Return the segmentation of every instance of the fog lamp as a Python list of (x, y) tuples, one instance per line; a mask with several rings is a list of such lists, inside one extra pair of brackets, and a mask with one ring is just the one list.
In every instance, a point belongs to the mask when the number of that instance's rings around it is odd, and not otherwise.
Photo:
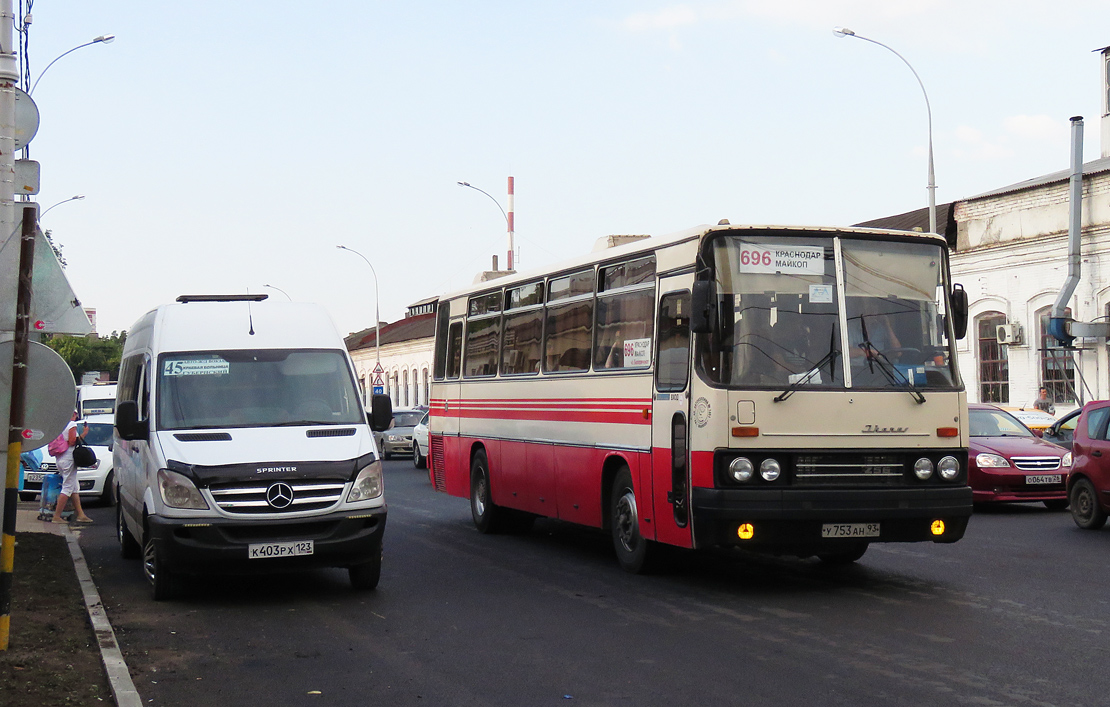
[(935, 536), (939, 536), (944, 534), (945, 530), (945, 525), (944, 520), (938, 519), (933, 521), (930, 527), (931, 533)]
[(754, 536), (754, 528), (752, 524), (744, 523), (739, 526), (737, 533), (738, 537), (743, 540), (751, 540)]

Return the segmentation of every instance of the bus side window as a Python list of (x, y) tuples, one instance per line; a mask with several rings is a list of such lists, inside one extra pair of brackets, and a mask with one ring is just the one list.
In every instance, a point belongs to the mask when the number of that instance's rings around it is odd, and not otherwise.
[(656, 372), (656, 388), (661, 392), (686, 390), (689, 377), (690, 318), (690, 293), (686, 291), (664, 295), (660, 302), (658, 335), (659, 339)]
[(448, 332), (447, 355), (447, 364), (446, 377), (449, 379), (458, 379), (461, 367), (462, 321), (451, 323)]

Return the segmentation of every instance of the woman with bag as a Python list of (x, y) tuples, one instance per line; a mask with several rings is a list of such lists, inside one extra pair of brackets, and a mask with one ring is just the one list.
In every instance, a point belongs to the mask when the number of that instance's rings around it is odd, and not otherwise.
[[(76, 420), (78, 415), (75, 410), (70, 422), (60, 436), (67, 446), (61, 454), (55, 454), (57, 470), (62, 475), (62, 486), (51, 522), (57, 524), (63, 524), (67, 522), (62, 518), (62, 513), (66, 508), (68, 502), (72, 497), (75, 513), (75, 520), (80, 523), (90, 523), (94, 521), (84, 513), (80, 500), (76, 466), (73, 456), (73, 449), (88, 431), (88, 426), (86, 422), (83, 432), (78, 433)], [(52, 442), (51, 447), (56, 443)]]

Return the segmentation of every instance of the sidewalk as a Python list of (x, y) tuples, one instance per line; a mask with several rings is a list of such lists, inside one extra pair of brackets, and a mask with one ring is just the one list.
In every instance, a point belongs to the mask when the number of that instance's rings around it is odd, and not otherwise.
[(102, 661), (116, 704), (120, 707), (141, 707), (142, 701), (136, 690), (97, 591), (78, 542), (78, 536), (69, 526), (38, 520), (37, 509), (17, 509), (16, 528), (16, 537), (25, 533), (41, 533), (65, 536), (79, 582), (90, 621), (99, 645)]

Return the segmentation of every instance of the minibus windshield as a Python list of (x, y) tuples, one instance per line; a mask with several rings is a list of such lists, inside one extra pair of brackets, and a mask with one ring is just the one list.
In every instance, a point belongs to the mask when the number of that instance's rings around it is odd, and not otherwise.
[(766, 387), (787, 390), (802, 388), (845, 389), (849, 375), (852, 388), (954, 389), (959, 383), (944, 319), (946, 301), (942, 251), (938, 245), (897, 240), (872, 240), (826, 237), (725, 236), (714, 240), (712, 250), (716, 277), (718, 322), (714, 332), (700, 337), (698, 362), (703, 375), (715, 384), (732, 387)]
[(365, 422), (365, 416), (345, 355), (338, 350), (233, 350), (202, 352), (166, 353), (159, 358), (157, 369), (157, 428), (165, 430), (248, 427), (288, 425), (351, 424)]

